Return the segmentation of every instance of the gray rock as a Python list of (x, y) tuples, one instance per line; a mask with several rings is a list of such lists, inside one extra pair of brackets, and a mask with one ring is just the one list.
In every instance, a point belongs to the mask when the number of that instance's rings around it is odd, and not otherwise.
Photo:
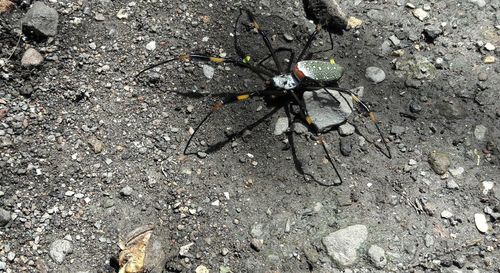
[(208, 65), (203, 65), (203, 73), (207, 79), (212, 79), (214, 75), (215, 69), (212, 67)]
[(341, 154), (345, 156), (349, 156), (351, 154), (352, 150), (352, 142), (353, 142), (351, 138), (347, 138), (345, 137), (340, 139), (340, 148)]
[(424, 28), (423, 33), (427, 41), (433, 43), (436, 38), (440, 36), (443, 32), (441, 28), (437, 26), (429, 25)]
[(6, 263), (4, 261), (0, 261), (0, 271), (5, 271), (6, 267)]
[(401, 126), (393, 125), (391, 129), (391, 134), (398, 136), (402, 135), (405, 131), (405, 127)]
[(421, 21), (424, 21), (429, 15), (428, 13), (421, 8), (418, 8), (412, 11), (413, 15)]
[(280, 135), (284, 133), (288, 128), (288, 118), (286, 117), (279, 117), (275, 125), (274, 134), (275, 135)]
[(475, 4), (480, 8), (482, 8), (486, 6), (486, 1), (484, 0), (467, 0), (471, 3)]
[(344, 122), (352, 112), (352, 101), (350, 96), (346, 96), (334, 90), (327, 90), (335, 99), (333, 99), (323, 88), (318, 90), (304, 92), (303, 99), (304, 97), (305, 106), (313, 122), (318, 128), (321, 133), (327, 131), (333, 127)]
[(373, 263), (376, 268), (381, 269), (387, 264), (387, 260), (385, 254), (385, 250), (382, 248), (376, 245), (372, 245), (369, 249), (368, 252), (369, 258), (370, 256), (370, 261)]
[(307, 18), (326, 27), (330, 30), (337, 31), (341, 31), (347, 28), (348, 20), (345, 14), (340, 7), (336, 0), (304, 0), (303, 3)]
[(451, 179), (447, 181), (446, 187), (449, 189), (458, 189), (459, 187), (459, 185), (454, 181), (456, 180)]
[(474, 135), (476, 139), (481, 141), (484, 140), (487, 132), (487, 127), (486, 127), (483, 125), (476, 125), (476, 126), (474, 130)]
[(460, 119), (464, 117), (465, 115), (465, 111), (463, 107), (457, 103), (453, 103), (453, 104), (446, 102), (441, 102), (436, 104), (436, 107), (441, 115), (448, 119), (452, 120), (455, 119)]
[(72, 253), (73, 251), (73, 246), (71, 242), (63, 239), (62, 239), (54, 241), (50, 246), (49, 249), (49, 254), (52, 259), (57, 263), (59, 264), (63, 263), (64, 260), (67, 255)]
[(323, 238), (322, 242), (326, 248), (329, 256), (337, 263), (341, 266), (349, 266), (355, 263), (358, 258), (358, 250), (361, 246), (366, 240), (368, 235), (368, 231), (365, 225), (354, 225), (334, 232)]
[(345, 123), (341, 125), (340, 125), (338, 130), (340, 135), (342, 136), (346, 136), (354, 134), (355, 130), (355, 127), (349, 123)]
[(22, 21), (22, 27), (23, 33), (27, 36), (37, 40), (42, 40), (57, 34), (57, 29), (59, 17), (57, 11), (53, 8), (49, 7), (40, 1), (36, 1), (24, 17)]
[(104, 148), (104, 146), (103, 142), (96, 137), (95, 136), (91, 136), (88, 141), (88, 143), (91, 147), (94, 152), (95, 153), (97, 154), (102, 152)]
[(120, 190), (120, 194), (124, 196), (130, 196), (132, 194), (133, 190), (130, 186), (126, 186)]
[(438, 152), (434, 151), (429, 155), (428, 160), (428, 161), (435, 173), (441, 175), (445, 174), (448, 170), (448, 168), (450, 165), (450, 161), (449, 157), (447, 153)]
[(385, 72), (380, 68), (376, 67), (369, 67), (366, 69), (365, 76), (366, 78), (370, 80), (374, 83), (376, 84), (382, 82), (384, 79), (385, 81), (386, 76)]
[(40, 65), (43, 61), (44, 59), (42, 55), (36, 50), (32, 48), (29, 48), (23, 55), (21, 60), (21, 64), (24, 66), (36, 66)]
[(11, 215), (9, 211), (5, 210), (0, 208), (0, 227), (2, 227), (8, 224), (8, 223), (11, 219)]

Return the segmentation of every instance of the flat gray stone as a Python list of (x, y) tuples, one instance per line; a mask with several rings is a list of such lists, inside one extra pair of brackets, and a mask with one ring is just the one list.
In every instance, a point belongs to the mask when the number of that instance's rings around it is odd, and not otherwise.
[(274, 134), (275, 135), (280, 135), (287, 131), (288, 127), (288, 118), (286, 117), (279, 117), (275, 125)]
[(11, 219), (11, 215), (9, 211), (5, 210), (0, 208), (0, 227), (2, 227), (8, 224), (8, 223)]
[(368, 231), (365, 225), (354, 225), (334, 232), (323, 238), (322, 242), (326, 248), (328, 254), (332, 259), (334, 261), (341, 266), (349, 266), (355, 263), (358, 258), (358, 250), (366, 240), (368, 235)]
[(306, 108), (313, 122), (318, 128), (321, 133), (329, 130), (333, 127), (346, 121), (346, 120), (352, 112), (353, 103), (349, 95), (339, 93), (338, 91), (328, 89), (328, 91), (332, 96), (328, 95), (327, 91), (322, 89), (304, 92), (303, 96)]
[(487, 132), (487, 127), (486, 127), (483, 125), (476, 125), (474, 131), (474, 135), (477, 140), (484, 140)]
[(365, 77), (370, 80), (374, 83), (376, 84), (382, 82), (384, 79), (385, 81), (386, 76), (385, 72), (380, 68), (376, 67), (368, 67), (365, 72)]
[(376, 245), (372, 245), (369, 249), (368, 252), (368, 256), (369, 256), (371, 261), (374, 265), (376, 268), (381, 269), (387, 264), (387, 260), (385, 254), (385, 250), (382, 248)]
[(73, 251), (73, 246), (71, 242), (67, 240), (62, 239), (54, 241), (50, 246), (49, 249), (49, 254), (52, 259), (58, 264), (62, 264), (67, 254), (71, 254)]
[(354, 134), (355, 130), (355, 127), (349, 123), (345, 123), (345, 124), (340, 125), (338, 130), (340, 135), (343, 136), (348, 136)]
[(203, 72), (204, 76), (208, 79), (212, 79), (214, 75), (215, 69), (212, 67), (208, 65), (203, 65)]
[(38, 40), (42, 40), (47, 38), (50, 36), (55, 36), (57, 33), (57, 29), (59, 17), (57, 11), (53, 8), (46, 5), (40, 1), (36, 1), (32, 6), (28, 12), (27, 12), (22, 21), (22, 25), (23, 33), (27, 36), (34, 39)]

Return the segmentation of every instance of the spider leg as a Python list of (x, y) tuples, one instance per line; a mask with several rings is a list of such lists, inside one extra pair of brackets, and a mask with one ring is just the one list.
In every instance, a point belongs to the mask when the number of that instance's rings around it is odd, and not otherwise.
[(299, 98), (296, 93), (291, 90), (286, 91), (291, 95), (293, 99), (298, 105), (300, 109), (301, 118), (305, 121), (308, 126), (319, 139), (318, 141), (322, 146), (328, 160), (335, 172), (341, 183), (335, 184), (324, 184), (318, 181), (317, 182), (324, 186), (328, 186), (339, 185), (343, 183), (343, 180), (326, 146), (326, 143), (323, 136), (319, 131), (317, 126), (309, 115), (305, 106), (304, 101)]
[[(256, 96), (260, 96), (264, 95), (280, 95), (284, 94), (280, 91), (268, 90), (261, 90), (259, 91), (249, 92), (245, 92), (238, 94), (234, 94), (229, 96), (222, 100), (215, 102), (210, 111), (195, 128), (193, 132), (187, 142), (183, 152), (184, 155), (193, 154), (187, 152), (188, 149), (194, 137), (199, 130), (205, 122), (209, 119), (211, 115), (220, 110), (225, 106), (229, 104), (234, 103), (241, 102)], [(271, 111), (271, 114), (277, 111), (281, 106), (278, 106), (275, 110)]]
[[(282, 52), (289, 52), (290, 56), (289, 63), (286, 72), (289, 73), (291, 72), (292, 66), (294, 62), (295, 54), (294, 50), (289, 48), (280, 47), (275, 50), (275, 53)], [(260, 66), (266, 67), (263, 64), (263, 62), (267, 61), (268, 59), (272, 57), (272, 55), (270, 54), (268, 55), (260, 61), (258, 63), (259, 67)]]
[(312, 34), (311, 33), (305, 45), (298, 56), (297, 61), (298, 62), (300, 62), (303, 58), (305, 54), (309, 49), (315, 39), (317, 35), (320, 31), (321, 30), (321, 26), (322, 25), (318, 24)]
[[(267, 38), (267, 33), (261, 29), (259, 24), (257, 22), (255, 17), (252, 12), (247, 9), (240, 9), (240, 16), (245, 12), (249, 20), (253, 26), (257, 31), (262, 38), (264, 42), (265, 45), (269, 51), (277, 68), (278, 71), (283, 72), (281, 65), (276, 55), (272, 45), (268, 37)], [(237, 21), (238, 22), (239, 20), (239, 16)]]
[[(381, 152), (388, 158), (392, 158), (392, 154), (385, 137), (381, 129), (380, 128), (378, 120), (375, 114), (366, 103), (365, 103), (355, 94), (351, 91), (347, 89), (338, 87), (326, 87), (322, 86), (319, 88), (322, 88), (327, 91), (328, 94), (333, 97), (333, 95), (325, 89), (328, 88), (340, 92), (341, 95), (346, 94), (350, 96), (353, 102), (360, 106), (361, 109), (367, 114), (374, 125), (381, 139), (384, 144), (386, 152), (381, 150)], [(343, 95), (342, 97), (345, 99)]]

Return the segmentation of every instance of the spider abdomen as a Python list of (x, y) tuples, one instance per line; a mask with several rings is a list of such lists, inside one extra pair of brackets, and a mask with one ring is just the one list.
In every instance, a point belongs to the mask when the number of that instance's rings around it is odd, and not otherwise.
[(344, 68), (341, 66), (335, 63), (327, 61), (313, 60), (305, 60), (297, 63), (294, 68), (293, 72), (296, 78), (300, 81), (306, 80), (310, 80), (317, 83), (324, 84), (338, 81), (342, 76), (344, 72)]

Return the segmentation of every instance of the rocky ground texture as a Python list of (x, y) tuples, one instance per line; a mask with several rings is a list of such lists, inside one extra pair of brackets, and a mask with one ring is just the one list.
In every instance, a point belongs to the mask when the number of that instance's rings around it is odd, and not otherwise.
[[(500, 272), (500, 159), (500, 1), (490, 0), (434, 0), (338, 1), (350, 21), (350, 30), (334, 37), (334, 50), (314, 57), (326, 60), (332, 55), (347, 70), (339, 85), (348, 88), (363, 87), (363, 100), (375, 110), (389, 143), (393, 158), (384, 157), (377, 132), (364, 115), (353, 112), (346, 123), (323, 135), (345, 183), (330, 188), (321, 183), (338, 180), (315, 136), (297, 120), (289, 129), (286, 113), (258, 97), (223, 109), (204, 125), (189, 149), (196, 155), (183, 156), (183, 150), (193, 128), (201, 121), (215, 100), (230, 93), (263, 88), (263, 81), (253, 73), (228, 64), (208, 64), (196, 62), (173, 62), (135, 77), (138, 71), (151, 64), (181, 53), (197, 52), (234, 57), (233, 26), (241, 8), (253, 9), (263, 29), (268, 30), (273, 44), (300, 49), (315, 26), (306, 17), (302, 1), (232, 1), (50, 0), (41, 2), (0, 0), (0, 272), (114, 272), (119, 239), (140, 225), (151, 224), (163, 232), (158, 236), (166, 253), (163, 272)], [(254, 57), (267, 53), (258, 34), (251, 33), (241, 40)], [(314, 50), (329, 49), (329, 37), (324, 31), (313, 44)]]

